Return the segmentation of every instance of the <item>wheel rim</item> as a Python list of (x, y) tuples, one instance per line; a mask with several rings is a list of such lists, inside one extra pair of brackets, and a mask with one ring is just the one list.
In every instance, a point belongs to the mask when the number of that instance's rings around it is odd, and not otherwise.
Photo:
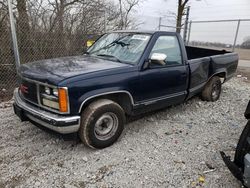
[(108, 113), (104, 113), (101, 117), (99, 117), (95, 124), (95, 128), (94, 129), (95, 135), (98, 139), (102, 140), (106, 140), (111, 138), (115, 133), (117, 129), (119, 121), (117, 115), (111, 112), (106, 112)]
[(215, 100), (219, 97), (220, 93), (220, 84), (218, 83), (214, 83), (212, 87), (212, 99)]

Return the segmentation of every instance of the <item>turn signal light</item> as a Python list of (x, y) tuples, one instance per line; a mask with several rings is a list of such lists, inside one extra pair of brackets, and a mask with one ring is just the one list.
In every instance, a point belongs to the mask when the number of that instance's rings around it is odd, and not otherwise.
[(59, 101), (59, 108), (60, 112), (68, 112), (68, 97), (67, 90), (64, 88), (60, 88), (58, 89)]

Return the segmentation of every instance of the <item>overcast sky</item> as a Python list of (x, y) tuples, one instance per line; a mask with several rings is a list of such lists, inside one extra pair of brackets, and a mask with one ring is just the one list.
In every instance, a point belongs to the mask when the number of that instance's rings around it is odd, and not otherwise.
[[(214, 20), (237, 19), (250, 19), (250, 0), (190, 0), (189, 6), (191, 6), (190, 15), (190, 20)], [(174, 18), (172, 17), (170, 12), (177, 12), (177, 0), (145, 0), (142, 4), (138, 6), (137, 11), (136, 18), (139, 18), (143, 23), (140, 27), (140, 29), (154, 30), (157, 29), (159, 22), (159, 17), (163, 17), (162, 22), (165, 25), (170, 25), (174, 26), (175, 24)], [(191, 40), (204, 40), (204, 38), (212, 42), (216, 42), (233, 43), (233, 39), (236, 31), (237, 22), (231, 22), (227, 23), (216, 23), (194, 24), (192, 25), (191, 36)], [(239, 33), (239, 37), (237, 43), (241, 43), (245, 37), (250, 36), (250, 21), (248, 22), (242, 22)], [(172, 30), (168, 28), (162, 28), (162, 30)]]

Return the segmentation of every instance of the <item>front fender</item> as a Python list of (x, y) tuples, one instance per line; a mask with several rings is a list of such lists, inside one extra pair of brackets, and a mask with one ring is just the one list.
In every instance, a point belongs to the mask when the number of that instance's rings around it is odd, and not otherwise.
[(246, 119), (250, 119), (250, 101), (249, 101), (246, 109), (244, 115)]
[(90, 91), (81, 96), (78, 101), (80, 105), (78, 112), (81, 113), (82, 109), (82, 108), (87, 101), (96, 97), (102, 96), (105, 95), (120, 93), (124, 93), (128, 95), (131, 101), (131, 104), (134, 105), (134, 101), (133, 97), (130, 92), (124, 89), (119, 88), (115, 87), (111, 88), (100, 89), (91, 91)]

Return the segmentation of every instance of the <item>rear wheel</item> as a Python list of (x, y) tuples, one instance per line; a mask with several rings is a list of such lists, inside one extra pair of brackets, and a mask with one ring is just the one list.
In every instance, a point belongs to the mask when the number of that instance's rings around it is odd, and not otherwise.
[(207, 101), (211, 101), (213, 102), (218, 100), (220, 96), (221, 92), (221, 84), (222, 86), (220, 78), (218, 76), (214, 76), (214, 78), (213, 76), (205, 86), (201, 94), (202, 101), (203, 100)]
[(96, 101), (95, 101), (88, 106), (82, 113), (81, 120), (81, 125), (79, 131), (79, 135), (84, 144), (90, 147), (95, 148), (103, 148), (107, 147), (111, 145), (118, 139), (122, 132), (124, 127), (125, 119), (125, 114), (123, 110), (120, 105), (110, 100), (106, 99), (101, 99)]

